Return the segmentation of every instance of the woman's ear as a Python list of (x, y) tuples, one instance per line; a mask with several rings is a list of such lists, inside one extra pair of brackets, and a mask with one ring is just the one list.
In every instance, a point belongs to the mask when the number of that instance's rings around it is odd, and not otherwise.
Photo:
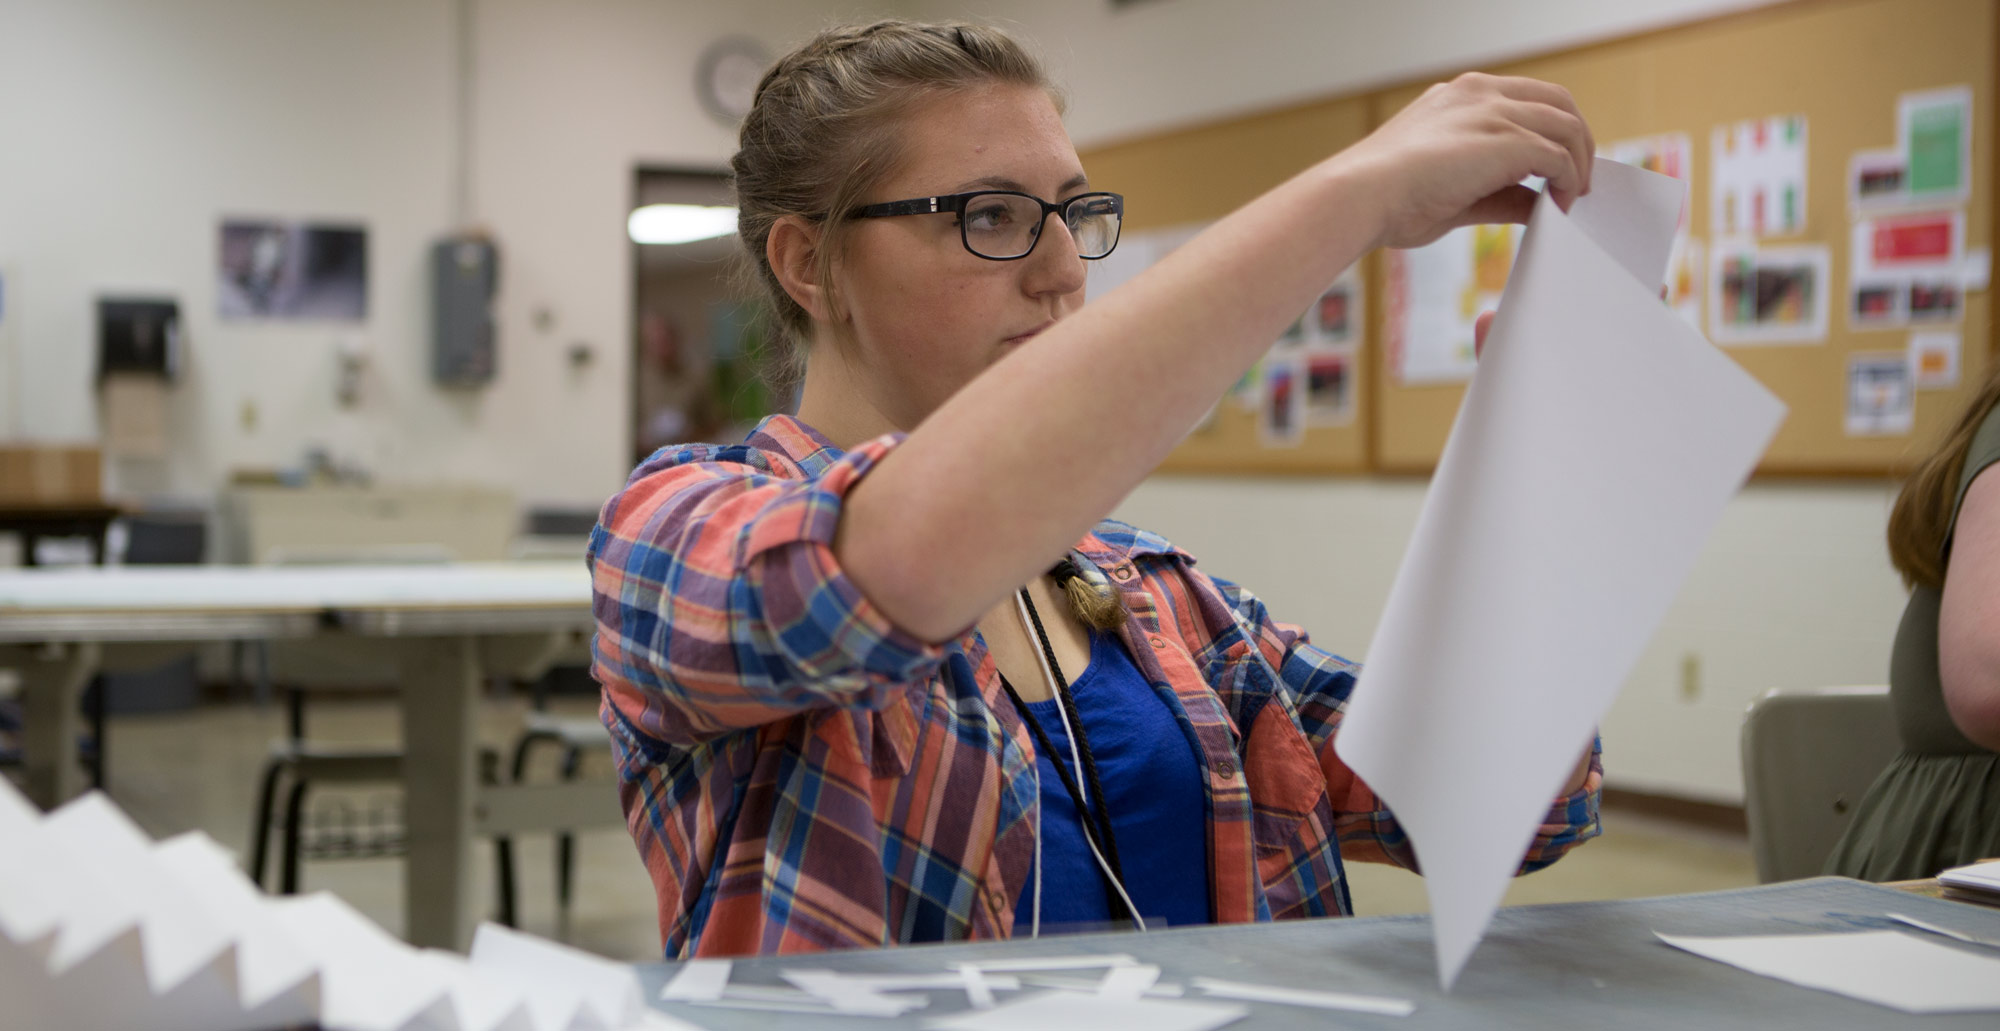
[(767, 237), (766, 257), (778, 281), (790, 297), (816, 321), (831, 321), (832, 304), (819, 284), (816, 272), (821, 235), (819, 225), (796, 215), (787, 215), (775, 220)]

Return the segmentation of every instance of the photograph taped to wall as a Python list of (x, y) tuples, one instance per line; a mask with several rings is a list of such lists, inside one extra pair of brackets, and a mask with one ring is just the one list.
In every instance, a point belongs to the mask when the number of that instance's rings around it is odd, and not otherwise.
[(1262, 364), (1262, 385), (1258, 424), (1260, 442), (1267, 447), (1297, 447), (1303, 442), (1305, 427), (1304, 396), (1305, 391), (1303, 364), (1295, 353), (1267, 359)]
[(1804, 231), (1807, 199), (1808, 122), (1804, 115), (1783, 115), (1716, 126), (1711, 132), (1711, 236), (1717, 239), (1732, 236), (1757, 237), (1791, 235)]
[(1817, 343), (1826, 340), (1830, 257), (1828, 247), (1821, 245), (1760, 248), (1753, 243), (1739, 240), (1717, 243), (1709, 266), (1709, 337), (1717, 344)]
[(266, 319), (316, 321), (361, 321), (367, 317), (367, 234), (364, 226), (274, 220), (226, 219), (220, 225), (217, 278), (218, 315), (225, 319)]
[(1848, 394), (1845, 429), (1849, 436), (1895, 436), (1908, 434), (1912, 429), (1914, 401), (1910, 363), (1906, 352), (1858, 352), (1849, 355), (1847, 384)]
[(1316, 344), (1322, 346), (1346, 346), (1360, 342), (1365, 322), (1365, 294), (1361, 266), (1358, 262), (1350, 267), (1317, 300), (1308, 319), (1314, 334)]
[(1856, 216), (1865, 212), (1903, 207), (1909, 204), (1907, 185), (1907, 161), (1900, 149), (1857, 151), (1850, 156), (1848, 172), (1848, 194), (1851, 214)]
[(1305, 410), (1305, 423), (1312, 427), (1345, 425), (1354, 419), (1354, 357), (1351, 350), (1314, 350), (1304, 356)]

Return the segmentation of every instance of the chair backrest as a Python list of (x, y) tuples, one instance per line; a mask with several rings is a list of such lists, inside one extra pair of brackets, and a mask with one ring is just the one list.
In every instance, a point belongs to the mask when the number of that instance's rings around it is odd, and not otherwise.
[(1885, 685), (1771, 690), (1753, 701), (1742, 729), (1741, 747), (1750, 843), (1761, 883), (1817, 876), (1851, 819), (1865, 791), (1901, 749)]

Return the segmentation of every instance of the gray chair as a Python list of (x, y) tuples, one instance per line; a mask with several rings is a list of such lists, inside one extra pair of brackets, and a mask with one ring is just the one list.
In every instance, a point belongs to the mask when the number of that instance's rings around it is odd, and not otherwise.
[(1818, 876), (1866, 791), (1900, 749), (1886, 686), (1848, 686), (1771, 690), (1754, 701), (1747, 712), (1740, 741), (1752, 854), (1762, 883)]

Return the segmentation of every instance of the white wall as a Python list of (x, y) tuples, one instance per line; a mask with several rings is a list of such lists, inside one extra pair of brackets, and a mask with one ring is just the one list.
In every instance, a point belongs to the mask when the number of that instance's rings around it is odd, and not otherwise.
[[(94, 297), (103, 292), (147, 292), (179, 296), (187, 341), (185, 374), (171, 401), (172, 484), (182, 492), (204, 491), (232, 467), (294, 464), (305, 441), (319, 441), (368, 461), (421, 450), (420, 434), (475, 435), (482, 427), (423, 417), (436, 406), (419, 370), (424, 311), (420, 249), (446, 222), (451, 109), (449, 8), (443, 3), (79, 2), (8, 4), (0, 33), (0, 258), (12, 266), (17, 381), (9, 386), (5, 426), (38, 439), (96, 438)], [(218, 322), (213, 281), (219, 219), (225, 215), (292, 216), (365, 221), (371, 229), (369, 319), (363, 327)], [(332, 384), (336, 337), (359, 332), (375, 347), (377, 367), (367, 407), (354, 414), (337, 412)], [(242, 424), (245, 406), (255, 406), (255, 428)]]
[[(93, 298), (102, 292), (174, 294), (181, 301), (189, 361), (169, 404), (173, 454), (166, 492), (202, 497), (235, 468), (292, 466), (315, 443), (391, 482), (472, 481), (512, 487), (522, 499), (596, 506), (627, 473), (631, 258), (622, 227), (638, 161), (722, 167), (733, 149), (733, 133), (707, 120), (695, 103), (694, 66), (700, 50), (721, 35), (750, 34), (775, 48), (820, 24), (828, 7), (818, 0), (748, 0), (728, 5), (691, 0), (481, 0), (474, 4), (476, 67), (472, 216), (492, 227), (503, 249), (499, 376), (483, 390), (441, 389), (430, 381), (426, 247), (453, 226), (457, 3), (448, 0), (7, 0), (0, 4), (0, 267), (11, 270), (6, 304), (15, 354), (0, 364), (0, 434), (58, 441), (96, 438)], [(226, 214), (359, 220), (369, 226), (369, 315), (361, 325), (218, 321), (213, 283), (218, 220)], [(342, 410), (333, 397), (337, 347), (344, 337), (366, 341), (372, 361), (358, 407)], [(575, 370), (565, 356), (573, 342), (591, 346), (596, 360)], [(531, 318), (540, 307), (556, 317), (546, 333)]]
[(1773, 0), (1234, 0), (1151, 0), (1115, 10), (1108, 0), (907, 0), (914, 17), (954, 17), (1005, 23), (1033, 42), (1070, 94), (1068, 126), (1081, 147), (1443, 72), (1448, 72), (1770, 4)]

